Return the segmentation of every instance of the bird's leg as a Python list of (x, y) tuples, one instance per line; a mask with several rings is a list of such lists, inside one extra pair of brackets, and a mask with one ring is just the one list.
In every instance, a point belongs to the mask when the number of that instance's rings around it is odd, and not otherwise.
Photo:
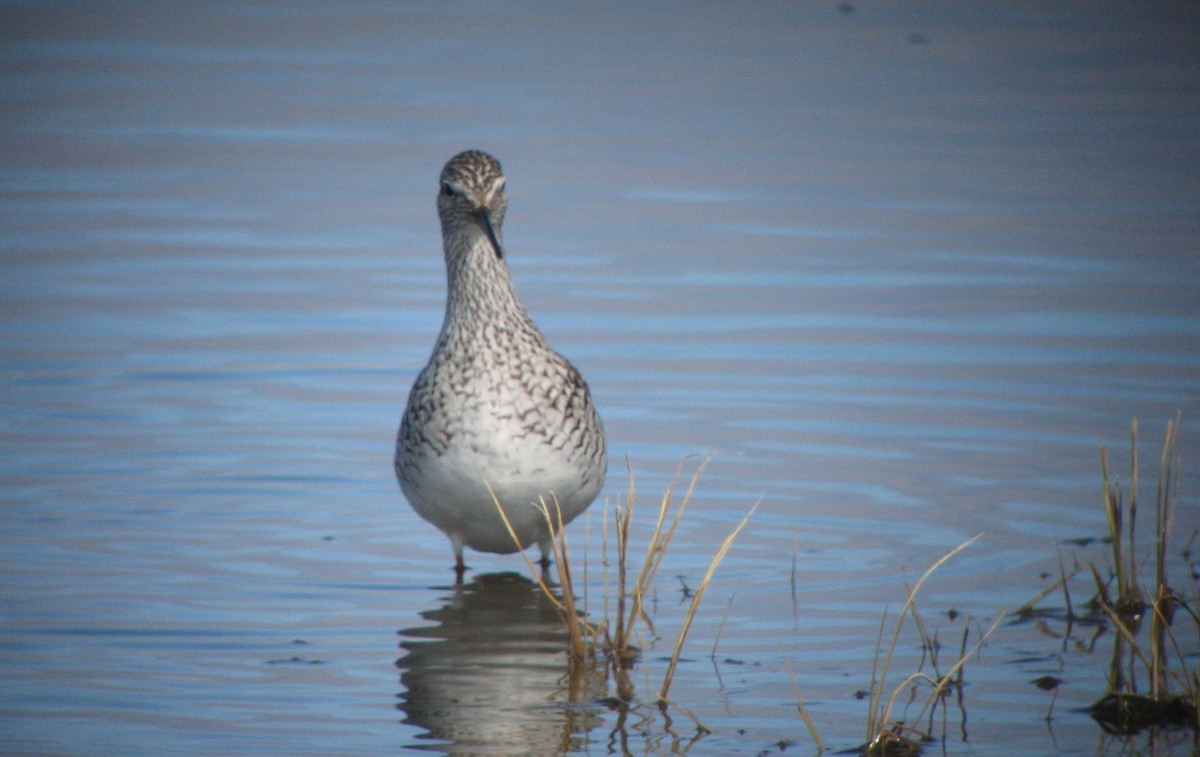
[(538, 562), (542, 570), (544, 580), (549, 577), (549, 570), (551, 563), (550, 553), (551, 547), (549, 540), (544, 539), (539, 541), (539, 545), (541, 556)]
[(464, 548), (463, 539), (456, 534), (451, 534), (450, 537), (455, 556), (455, 563), (456, 583), (461, 584), (463, 581), (463, 577), (467, 567), (464, 562), (463, 553)]

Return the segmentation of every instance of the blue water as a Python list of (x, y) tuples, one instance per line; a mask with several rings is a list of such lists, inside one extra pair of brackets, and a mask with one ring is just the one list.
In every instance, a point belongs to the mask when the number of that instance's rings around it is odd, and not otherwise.
[[(1127, 480), (1129, 420), (1140, 419), (1143, 501), (1151, 499), (1164, 423), (1180, 413), (1182, 462), (1171, 568), (1177, 589), (1196, 595), (1186, 548), (1199, 527), (1194, 464), (1200, 435), (1200, 15), (1192, 5), (1123, 3), (639, 5), (446, 4), (416, 10), (379, 3), (0, 4), (0, 256), (0, 752), (7, 754), (610, 754), (758, 754), (782, 742), (813, 753), (783, 657), (827, 746), (842, 750), (863, 742), (873, 653), (881, 619), (897, 615), (909, 583), (945, 552), (980, 532), (984, 535), (929, 580), (919, 605), (948, 651), (1056, 580), (1059, 560), (1107, 566), (1107, 547), (1062, 542), (1102, 536), (1100, 445)], [(441, 322), (444, 280), (433, 197), (442, 163), (470, 146), (490, 150), (505, 164), (511, 201), (504, 238), (517, 288), (550, 340), (585, 373), (605, 420), (613, 462), (604, 500), (620, 501), (633, 468), (643, 529), (682, 457), (714, 453), (660, 574), (630, 717), (607, 709), (603, 681), (567, 686), (561, 629), (515, 557), (472, 555), (467, 585), (452, 587), (449, 544), (403, 503), (389, 463), (398, 415)], [(1114, 634), (1061, 624), (1062, 595), (1051, 594), (1043, 624), (1003, 622), (964, 672), (965, 690), (936, 712), (933, 752), (983, 754), (1191, 753), (1186, 734), (1114, 739), (1078, 710), (1104, 693)], [(685, 605), (721, 540), (755, 502), (762, 502), (709, 589), (672, 687), (669, 723), (652, 705)], [(604, 595), (602, 501), (570, 530), (596, 615)], [(891, 679), (898, 682), (922, 657), (910, 625)], [(1030, 682), (1043, 674), (1063, 678), (1048, 724), (1051, 695)], [(1179, 635), (1186, 664), (1200, 665), (1194, 630)], [(714, 732), (697, 739), (685, 709)]]

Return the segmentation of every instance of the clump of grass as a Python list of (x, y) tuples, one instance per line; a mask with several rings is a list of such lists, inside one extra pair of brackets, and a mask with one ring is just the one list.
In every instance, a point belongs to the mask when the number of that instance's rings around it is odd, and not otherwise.
[[(951, 558), (982, 536), (978, 535), (957, 546), (931, 565), (909, 591), (904, 605), (897, 619), (886, 652), (883, 646), (886, 623), (886, 612), (881, 622), (869, 693), (867, 739), (860, 752), (871, 757), (886, 755), (916, 755), (922, 744), (930, 739), (929, 734), (918, 730), (893, 716), (896, 703), (901, 694), (914, 686), (925, 685), (931, 688), (914, 722), (919, 722), (953, 685), (961, 686), (963, 667), (989, 637), (1005, 614), (999, 613), (995, 622), (980, 637), (971, 648), (967, 650), (967, 637), (965, 633), (958, 657), (944, 673), (940, 672), (936, 654), (937, 642), (929, 636), (917, 607), (917, 595), (927, 579)], [(912, 617), (933, 668), (932, 675), (920, 669), (908, 675), (887, 694), (887, 679), (906, 617)]]
[[(709, 455), (695, 467), (681, 499), (676, 496), (683, 474), (685, 460), (681, 462), (660, 501), (654, 527), (650, 532), (645, 555), (634, 573), (631, 561), (630, 544), (635, 498), (635, 484), (632, 469), (628, 473), (628, 489), (623, 502), (619, 502), (612, 510), (616, 569), (614, 588), (606, 570), (603, 616), (595, 624), (588, 619), (586, 591), (583, 606), (579, 605), (560, 509), (556, 501), (539, 503), (552, 538), (553, 561), (556, 568), (558, 592), (552, 587), (545, 572), (536, 567), (523, 550), (522, 555), (543, 591), (553, 602), (568, 632), (568, 651), (573, 678), (600, 661), (614, 682), (617, 702), (623, 707), (634, 701), (636, 693), (630, 673), (640, 656), (640, 648), (634, 643), (641, 633), (640, 626), (654, 634), (653, 623), (646, 610), (661, 562), (691, 500), (700, 476), (710, 460)], [(757, 503), (723, 541), (698, 587), (694, 590), (663, 679), (654, 700), (664, 712), (684, 642), (717, 568), (756, 508)], [(496, 502), (502, 518), (515, 540), (515, 534), (502, 507)], [(706, 733), (710, 730), (680, 707), (696, 725), (699, 732)], [(605, 566), (609, 564), (605, 546)]]
[[(604, 629), (594, 627), (587, 623), (584, 612), (577, 606), (574, 593), (569, 591), (562, 592), (561, 599), (551, 590), (547, 580), (546, 565), (538, 569), (523, 548), (520, 553), (543, 592), (551, 602), (568, 632), (568, 656), (573, 668), (580, 665), (587, 660), (596, 643), (596, 636)], [(553, 536), (551, 542), (555, 565), (560, 585), (571, 588), (573, 581), (561, 507), (555, 497), (548, 504), (544, 499), (539, 502), (539, 507)], [(505, 527), (516, 543), (521, 543), (504, 509), (493, 491), (492, 496)]]
[[(886, 610), (881, 619), (869, 689), (864, 695), (868, 699), (867, 740), (855, 751), (867, 757), (915, 756), (932, 737), (929, 732), (921, 730), (894, 716), (898, 700), (906, 691), (915, 696), (920, 688), (928, 688), (927, 697), (912, 722), (921, 722), (928, 712), (931, 725), (936, 705), (953, 689), (958, 690), (961, 702), (965, 663), (977, 653), (1006, 615), (1000, 612), (990, 627), (980, 633), (977, 641), (969, 647), (971, 620), (966, 618), (957, 657), (945, 671), (941, 671), (940, 648), (936, 631), (931, 635), (918, 607), (917, 597), (925, 582), (946, 562), (980, 538), (981, 533), (959, 545), (934, 562), (911, 587), (906, 584), (907, 596), (886, 648), (884, 642), (888, 619)], [(888, 678), (907, 618), (912, 619), (921, 641), (922, 657), (917, 670), (889, 689)], [(806, 709), (789, 661), (783, 652), (784, 667), (792, 684), (798, 710), (820, 754), (825, 751), (824, 743)], [(932, 669), (931, 674), (923, 671), (927, 662)], [(952, 620), (959, 615), (952, 610), (948, 614)]]
[[(645, 609), (661, 562), (691, 500), (697, 481), (711, 458), (706, 458), (697, 466), (681, 499), (672, 516), (671, 509), (683, 470), (682, 461), (660, 501), (658, 515), (648, 543), (644, 558), (631, 588), (628, 583), (630, 571), (629, 551), (631, 530), (635, 499), (635, 484), (632, 470), (628, 470), (628, 487), (624, 503), (615, 506), (613, 516), (617, 573), (615, 615), (611, 634), (605, 636), (605, 653), (616, 662), (615, 670), (626, 673), (637, 658), (639, 649), (632, 643), (639, 620), (653, 631), (653, 624)], [(632, 696), (632, 686), (626, 682), (626, 686), (617, 686)], [(606, 601), (606, 617), (609, 608)]]
[[(1113, 560), (1112, 582), (1103, 579), (1098, 568), (1091, 566), (1097, 593), (1095, 603), (1118, 630), (1107, 693), (1091, 706), (1091, 713), (1106, 730), (1127, 735), (1152, 726), (1184, 725), (1196, 728), (1200, 720), (1200, 672), (1188, 669), (1172, 628), (1178, 609), (1184, 609), (1200, 633), (1200, 617), (1168, 583), (1167, 572), (1168, 545), (1174, 521), (1180, 465), (1176, 444), (1180, 419), (1178, 415), (1167, 423), (1160, 458), (1154, 507), (1153, 584), (1143, 589), (1142, 571), (1146, 562), (1136, 557), (1138, 474), (1138, 428), (1136, 418), (1130, 424), (1131, 463), (1128, 502), (1121, 497), (1119, 482), (1111, 481), (1106, 451), (1102, 451), (1103, 493)], [(1145, 614), (1149, 614), (1148, 648), (1137, 638)], [(1148, 690), (1142, 692), (1138, 684), (1139, 671), (1148, 679)], [(1172, 652), (1181, 669), (1175, 670), (1169, 663)], [(1123, 662), (1126, 644), (1130, 651), (1128, 668)]]
[[(1186, 597), (1169, 583), (1169, 545), (1174, 527), (1181, 457), (1177, 449), (1180, 415), (1168, 421), (1162, 444), (1153, 509), (1153, 534), (1140, 540), (1153, 542), (1139, 550), (1139, 511), (1139, 485), (1138, 420), (1131, 420), (1129, 484), (1126, 494), (1110, 466), (1107, 451), (1101, 447), (1102, 499), (1110, 551), (1107, 571), (1091, 562), (1067, 572), (1059, 555), (1061, 579), (1038, 594), (1018, 612), (1021, 619), (1037, 617), (1034, 605), (1061, 587), (1066, 607), (1064, 649), (1073, 622), (1080, 621), (1097, 628), (1095, 635), (1084, 647), (1090, 651), (1107, 627), (1115, 628), (1113, 651), (1105, 694), (1088, 709), (1104, 730), (1124, 737), (1148, 729), (1183, 726), (1196, 729), (1200, 723), (1200, 671), (1188, 666), (1176, 635), (1200, 633), (1195, 582), (1198, 574), (1189, 554), (1196, 532), (1182, 551), (1185, 571), (1193, 580), (1191, 597)], [(1090, 573), (1094, 593), (1083, 616), (1075, 615), (1068, 584), (1082, 569)], [(1098, 539), (1070, 540), (1084, 548)], [(1191, 618), (1185, 629), (1176, 626), (1177, 618)]]

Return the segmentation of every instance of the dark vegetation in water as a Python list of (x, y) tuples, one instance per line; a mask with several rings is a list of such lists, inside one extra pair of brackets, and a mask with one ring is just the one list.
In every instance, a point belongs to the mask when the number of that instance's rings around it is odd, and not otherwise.
[(1197, 727), (1196, 701), (1191, 697), (1184, 695), (1156, 698), (1148, 695), (1120, 692), (1109, 692), (1091, 706), (1088, 711), (1106, 732), (1118, 735), (1133, 735), (1150, 728)]

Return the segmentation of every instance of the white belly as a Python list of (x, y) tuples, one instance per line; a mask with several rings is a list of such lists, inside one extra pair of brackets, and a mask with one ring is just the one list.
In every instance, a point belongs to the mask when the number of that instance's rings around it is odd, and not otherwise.
[(481, 552), (514, 553), (518, 548), (496, 509), (498, 500), (523, 547), (536, 543), (545, 544), (551, 535), (540, 503), (546, 503), (557, 522), (556, 501), (565, 524), (582, 512), (598, 494), (603, 481), (603, 469), (591, 470), (580, 461), (538, 439), (524, 437), (503, 425), (490, 427), (487, 433), (471, 435), (470, 443), (452, 445), (439, 455), (428, 449), (411, 463), (400, 481), (403, 492), (417, 513), (454, 539)]

